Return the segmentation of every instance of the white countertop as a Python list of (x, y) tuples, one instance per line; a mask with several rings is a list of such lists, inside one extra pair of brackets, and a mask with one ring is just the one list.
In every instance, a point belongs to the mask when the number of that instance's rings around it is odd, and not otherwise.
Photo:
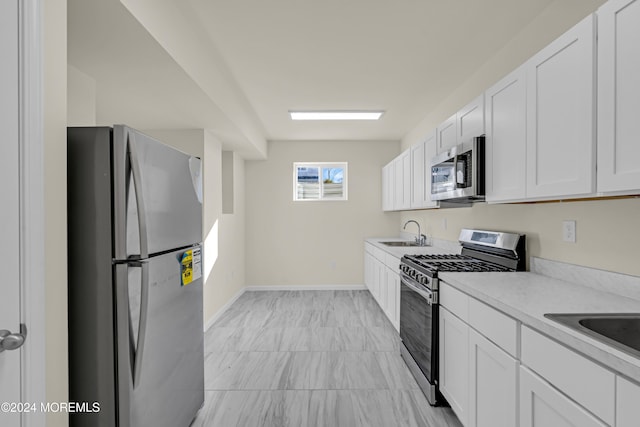
[(438, 273), (441, 280), (535, 329), (611, 369), (640, 383), (640, 359), (609, 346), (581, 333), (544, 317), (544, 313), (640, 313), (640, 301), (610, 293), (528, 272), (500, 273)]
[(444, 242), (436, 241), (434, 245), (428, 246), (404, 246), (400, 247), (384, 245), (382, 242), (401, 241), (413, 241), (413, 239), (409, 239), (398, 237), (378, 237), (374, 238), (367, 238), (365, 241), (382, 250), (394, 256), (399, 259), (406, 254), (416, 255), (431, 254), (439, 254), (460, 253), (460, 247), (456, 247), (450, 244), (445, 247), (446, 243)]

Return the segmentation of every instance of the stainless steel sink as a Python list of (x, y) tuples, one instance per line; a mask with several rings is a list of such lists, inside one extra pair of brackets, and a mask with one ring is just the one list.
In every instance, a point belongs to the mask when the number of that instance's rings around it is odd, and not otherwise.
[(640, 358), (640, 313), (592, 313), (586, 314), (583, 313), (579, 314), (545, 314), (544, 316), (552, 320), (562, 324), (627, 353)]
[(417, 242), (407, 241), (392, 241), (388, 242), (379, 242), (381, 243), (388, 246), (401, 247), (414, 247), (421, 246), (416, 243)]

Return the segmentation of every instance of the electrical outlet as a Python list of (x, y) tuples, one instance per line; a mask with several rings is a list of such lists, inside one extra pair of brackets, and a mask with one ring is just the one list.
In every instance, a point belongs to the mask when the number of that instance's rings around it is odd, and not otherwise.
[(572, 243), (576, 243), (576, 220), (564, 220), (563, 223), (563, 227), (562, 231), (563, 237), (563, 241)]

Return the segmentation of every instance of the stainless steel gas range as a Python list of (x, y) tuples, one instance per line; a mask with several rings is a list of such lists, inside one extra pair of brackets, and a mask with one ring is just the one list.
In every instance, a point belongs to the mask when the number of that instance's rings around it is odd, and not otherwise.
[(443, 404), (444, 400), (438, 389), (438, 280), (438, 272), (499, 272), (522, 271), (526, 269), (526, 239), (524, 235), (491, 231), (462, 229), (459, 239), (462, 249), (461, 254), (413, 255), (405, 255), (401, 260), (400, 333), (402, 341), (401, 354), (420, 387), (431, 405)]

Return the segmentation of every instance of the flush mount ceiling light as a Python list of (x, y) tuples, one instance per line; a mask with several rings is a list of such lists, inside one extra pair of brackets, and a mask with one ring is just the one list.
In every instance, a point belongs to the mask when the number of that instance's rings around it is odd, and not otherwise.
[(378, 120), (385, 111), (289, 111), (292, 120)]

